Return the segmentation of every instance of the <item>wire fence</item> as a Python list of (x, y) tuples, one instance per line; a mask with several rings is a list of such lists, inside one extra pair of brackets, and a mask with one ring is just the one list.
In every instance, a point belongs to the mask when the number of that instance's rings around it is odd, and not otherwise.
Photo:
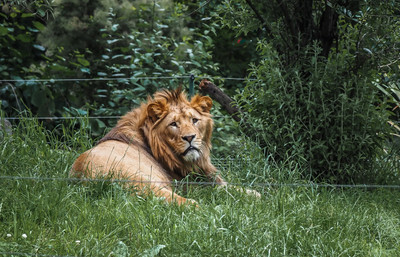
[(61, 78), (39, 79), (6, 79), (0, 80), (0, 82), (24, 82), (22, 83), (31, 82), (48, 82), (52, 83), (57, 82), (66, 82), (85, 81), (117, 81), (126, 80), (124, 81), (131, 80), (143, 80), (148, 79), (146, 80), (167, 79), (185, 79), (185, 78), (189, 79), (191, 77), (189, 76), (150, 76), (148, 77), (115, 77), (93, 78)]
[[(59, 181), (74, 182), (78, 181), (99, 182), (135, 183), (145, 183), (170, 184), (174, 186), (185, 185), (213, 186), (218, 184), (214, 182), (200, 181), (174, 181), (170, 182), (162, 181), (149, 181), (122, 179), (104, 179), (100, 178), (96, 179), (89, 178), (49, 177), (33, 177), (11, 176), (0, 176), (0, 180), (26, 180), (49, 181)], [(229, 186), (253, 187), (262, 188), (290, 187), (295, 188), (301, 187), (314, 188), (350, 188), (373, 189), (379, 188), (396, 189), (400, 189), (400, 185), (388, 185), (366, 184), (324, 184), (309, 182), (311, 183), (228, 183)], [(0, 79), (0, 83), (21, 83), (44, 82), (52, 83), (59, 82), (92, 81), (107, 81), (138, 80), (177, 79), (192, 79), (194, 75), (189, 75), (187, 76), (153, 76), (131, 77), (96, 78), (62, 78), (40, 79)], [(122, 116), (67, 116), (61, 117), (49, 116), (47, 117), (5, 117), (6, 120), (62, 120), (85, 119), (118, 119)], [(223, 77), (200, 77), (196, 79), (226, 80), (247, 81), (253, 81), (257, 79), (245, 78)], [(226, 165), (226, 160), (219, 160), (219, 168), (223, 168), (224, 164)]]
[[(0, 79), (0, 83), (28, 83), (45, 82), (49, 83), (62, 82), (93, 81), (119, 81), (142, 80), (150, 80), (173, 79), (193, 79), (193, 75), (189, 75), (185, 76), (152, 76), (130, 77), (116, 77), (94, 78), (60, 78), (38, 79)], [(85, 119), (118, 119), (122, 116), (66, 116), (62, 117), (54, 116), (49, 116), (47, 117), (5, 117), (5, 119), (10, 120), (62, 120)], [(212, 77), (202, 76), (195, 78), (201, 80), (205, 79), (218, 80), (223, 80), (246, 81), (255, 81), (256, 79), (249, 78), (231, 77)], [(217, 118), (221, 118), (221, 116), (214, 116)]]
[[(191, 74), (186, 76), (152, 76), (130, 77), (115, 77), (93, 78), (59, 78), (37, 79), (0, 79), (0, 82), (7, 83), (15, 82), (16, 83), (22, 83), (43, 82), (47, 82), (51, 83), (58, 82), (64, 82), (87, 81), (119, 81), (142, 80), (148, 80), (171, 79), (191, 79)], [(200, 80), (204, 79), (221, 80), (248, 81), (254, 81), (257, 79), (251, 78), (229, 77), (215, 77), (201, 76), (195, 78)]]
[[(0, 180), (26, 180), (49, 181), (61, 181), (72, 182), (80, 181), (103, 182), (134, 183), (156, 183), (160, 184), (167, 183), (174, 186), (185, 185), (194, 185), (211, 186), (218, 185), (214, 182), (198, 181), (174, 181), (170, 182), (160, 181), (143, 181), (124, 179), (93, 179), (87, 178), (47, 177), (0, 176)], [(265, 188), (288, 187), (296, 188), (300, 187), (315, 188), (350, 188), (373, 189), (379, 188), (396, 189), (400, 189), (400, 185), (388, 185), (366, 184), (323, 184), (309, 182), (311, 183), (227, 183), (231, 186), (252, 187)], [(63, 78), (41, 79), (15, 79), (11, 80), (7, 79), (0, 80), (0, 82), (7, 83), (18, 82), (16, 83), (41, 82), (48, 82), (52, 83), (57, 82), (92, 81), (110, 81), (133, 80), (141, 80), (146, 79), (150, 80), (163, 79), (191, 79), (192, 75), (188, 76), (159, 76), (112, 78)], [(62, 120), (85, 119), (118, 119), (122, 116), (67, 116), (61, 117), (49, 116), (47, 117), (3, 117), (7, 120)], [(220, 77), (201, 77), (197, 79), (211, 79), (215, 80), (219, 79), (224, 80), (251, 81), (256, 79), (246, 78)], [(219, 160), (219, 169), (226, 165), (226, 160)]]
[[(0, 180), (12, 180), (17, 181), (21, 180), (28, 181), (33, 181), (52, 182), (56, 181), (69, 182), (92, 182), (115, 183), (153, 184), (164, 184), (174, 186), (183, 186), (187, 185), (202, 186), (217, 186), (221, 184), (211, 181), (188, 181), (184, 180), (180, 181), (175, 180), (173, 181), (144, 180), (119, 179), (91, 178), (58, 177), (33, 177), (29, 176), (25, 177), (21, 176), (0, 176)], [(269, 188), (279, 188), (283, 187), (296, 188), (312, 188), (316, 189), (320, 188), (341, 189), (351, 188), (356, 189), (400, 189), (400, 185), (390, 185), (368, 184), (326, 184), (309, 182), (307, 183), (271, 183), (265, 182), (259, 183), (255, 182), (251, 183), (241, 182), (233, 183), (231, 182), (224, 185), (235, 187), (258, 188), (266, 189)]]
[(84, 119), (118, 119), (122, 117), (120, 116), (71, 116), (59, 117), (53, 116), (55, 117), (5, 117), (6, 120), (65, 120)]
[[(4, 117), (5, 120), (71, 120), (90, 119), (119, 119), (122, 117), (120, 116), (67, 116), (61, 117), (56, 116), (48, 117), (42, 116), (44, 117)], [(215, 115), (214, 118), (225, 118), (229, 116), (227, 116)]]
[(11, 252), (0, 252), (0, 255), (3, 256), (29, 256), (46, 257), (73, 257), (75, 256), (65, 255), (57, 255), (39, 254), (35, 253), (19, 252), (13, 252), (9, 251)]

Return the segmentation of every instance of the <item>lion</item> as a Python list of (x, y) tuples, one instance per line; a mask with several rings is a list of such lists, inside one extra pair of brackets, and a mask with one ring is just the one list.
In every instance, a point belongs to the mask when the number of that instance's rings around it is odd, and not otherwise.
[(195, 95), (189, 102), (185, 93), (179, 88), (171, 91), (163, 90), (157, 92), (138, 108), (132, 110), (123, 116), (118, 122), (94, 147), (80, 155), (73, 164), (70, 173), (70, 177), (93, 179), (101, 177), (106, 177), (114, 179), (125, 179), (128, 184), (138, 189), (139, 192), (147, 192), (151, 190), (156, 197), (160, 197), (171, 203), (175, 202), (180, 205), (188, 202), (197, 205), (195, 200), (185, 198), (174, 192), (173, 187), (174, 181), (180, 181), (189, 174), (198, 174), (219, 185), (226, 186), (227, 182), (218, 174), (217, 170), (212, 164), (210, 159), (211, 139), (213, 128), (213, 121), (210, 112), (212, 101), (208, 96)]

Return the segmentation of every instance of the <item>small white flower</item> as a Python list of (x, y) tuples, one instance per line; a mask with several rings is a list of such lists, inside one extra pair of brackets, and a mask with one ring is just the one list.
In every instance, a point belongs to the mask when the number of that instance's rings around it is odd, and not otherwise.
[(27, 235), (26, 234), (22, 234), (22, 238), (26, 239), (27, 237)]
[(5, 235), (8, 237), (12, 237), (12, 235), (10, 234)]

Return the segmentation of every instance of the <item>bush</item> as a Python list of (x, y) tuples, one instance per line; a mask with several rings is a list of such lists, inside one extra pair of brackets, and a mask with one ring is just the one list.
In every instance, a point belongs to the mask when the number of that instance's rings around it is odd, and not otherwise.
[(303, 165), (304, 177), (339, 183), (361, 182), (368, 179), (377, 157), (382, 153), (383, 145), (387, 130), (386, 122), (389, 114), (373, 83), (377, 76), (372, 70), (354, 65), (355, 59), (346, 45), (339, 46), (339, 50), (331, 53), (328, 58), (321, 57), (320, 53), (321, 49), (316, 45), (307, 48), (306, 52), (302, 55), (302, 67), (284, 68), (277, 54), (266, 42), (258, 44), (263, 60), (260, 64), (251, 68), (251, 77), (255, 81), (250, 81), (242, 94), (237, 96), (238, 103), (246, 113), (245, 118), (250, 130), (245, 133), (257, 141), (277, 160), (294, 159)]
[[(17, 5), (14, 1), (6, 1), (0, 4), (0, 75), (2, 80), (19, 79), (30, 76), (37, 79), (35, 72), (30, 71), (33, 64), (39, 61), (44, 50), (44, 47), (36, 43), (35, 40), (38, 34), (44, 27), (42, 20), (50, 11), (50, 7), (41, 1), (36, 1), (30, 4), (21, 1), (21, 5)], [(2, 107), (7, 111), (11, 111), (17, 109), (22, 110), (23, 105), (20, 101), (21, 93), (19, 89), (20, 83), (13, 84), (8, 82), (2, 81), (0, 84), (0, 98)], [(32, 105), (36, 108), (36, 98), (27, 92), (26, 92), (28, 100), (32, 100)], [(47, 100), (44, 96), (42, 106), (51, 107), (47, 106)]]

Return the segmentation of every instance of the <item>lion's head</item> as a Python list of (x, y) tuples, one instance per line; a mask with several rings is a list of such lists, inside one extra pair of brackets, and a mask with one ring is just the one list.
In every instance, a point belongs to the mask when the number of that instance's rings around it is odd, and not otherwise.
[(142, 115), (139, 127), (143, 132), (148, 142), (150, 148), (154, 157), (170, 170), (180, 172), (183, 176), (187, 175), (188, 169), (195, 165), (201, 168), (208, 165), (211, 146), (211, 136), (213, 128), (213, 122), (210, 113), (212, 102), (211, 98), (206, 96), (195, 95), (189, 103), (185, 93), (178, 89), (174, 91), (164, 91), (158, 92), (151, 98), (149, 98), (147, 104), (142, 106)]

